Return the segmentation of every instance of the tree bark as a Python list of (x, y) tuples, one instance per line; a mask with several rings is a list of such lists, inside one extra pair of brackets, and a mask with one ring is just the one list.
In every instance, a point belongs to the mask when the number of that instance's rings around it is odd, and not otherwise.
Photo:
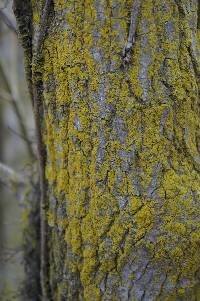
[(44, 300), (120, 300), (124, 301), (185, 300), (199, 300), (200, 296), (200, 188), (200, 137), (199, 84), (200, 60), (199, 1), (195, 0), (122, 0), (85, 0), (23, 1), (15, 0), (15, 11), (23, 44), (30, 91), (32, 95), (36, 120), (42, 196), (41, 203), (41, 280)]

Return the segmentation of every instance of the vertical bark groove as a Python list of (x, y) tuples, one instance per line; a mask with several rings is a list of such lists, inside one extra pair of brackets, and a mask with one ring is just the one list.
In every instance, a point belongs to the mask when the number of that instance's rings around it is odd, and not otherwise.
[[(48, 234), (48, 229), (46, 219), (47, 202), (46, 189), (45, 169), (46, 153), (46, 148), (43, 142), (42, 134), (43, 128), (43, 124), (42, 126), (44, 116), (43, 107), (43, 94), (42, 71), (41, 71), (43, 62), (42, 53), (42, 49), (45, 38), (47, 34), (47, 29), (49, 17), (50, 15), (52, 18), (52, 0), (45, 0), (42, 11), (37, 32), (34, 27), (33, 18), (33, 7), (31, 1), (21, 1), (15, 0), (13, 3), (13, 8), (18, 24), (18, 31), (24, 50), (25, 62), (25, 66), (27, 77), (28, 86), (32, 102), (35, 120), (38, 153), (40, 186), (40, 247), (41, 245), (40, 254), (40, 280), (42, 291), (42, 300), (51, 300), (50, 294), (48, 268), (49, 264), (48, 259), (48, 244), (47, 240)], [(35, 292), (39, 299), (40, 292)], [(34, 42), (34, 34), (36, 38)]]

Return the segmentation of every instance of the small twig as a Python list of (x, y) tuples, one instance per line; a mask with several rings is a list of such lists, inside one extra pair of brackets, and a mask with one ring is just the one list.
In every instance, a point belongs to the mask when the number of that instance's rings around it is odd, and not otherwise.
[(0, 19), (6, 24), (9, 29), (17, 35), (17, 31), (16, 27), (12, 21), (5, 12), (1, 9), (0, 10)]
[(138, 23), (138, 18), (141, 8), (142, 0), (133, 0), (133, 3), (131, 15), (131, 20), (129, 30), (128, 39), (125, 46), (123, 50), (123, 60), (125, 64), (129, 63), (131, 59), (131, 54), (132, 48), (135, 42), (136, 30)]
[(35, 141), (31, 141), (29, 138), (27, 141), (27, 138), (23, 136), (23, 135), (19, 133), (9, 126), (8, 127), (7, 126), (8, 130), (21, 139), (26, 142), (30, 144), (33, 144), (34, 142)]
[(5, 249), (3, 247), (3, 251), (1, 255), (0, 253), (0, 261), (2, 261), (7, 262), (12, 260), (13, 258), (15, 261), (15, 257), (19, 255), (22, 251), (21, 249), (7, 249), (9, 248)]
[(1, 65), (0, 66), (0, 72), (3, 78), (3, 80), (5, 84), (6, 88), (10, 95), (10, 100), (11, 102), (19, 124), (20, 130), (22, 134), (22, 135), (25, 139), (24, 140), (26, 143), (27, 149), (29, 153), (31, 158), (35, 158), (35, 156), (34, 152), (32, 148), (32, 146), (28, 138), (28, 134), (27, 129), (23, 120), (23, 117), (17, 103), (16, 99), (13, 97), (10, 85), (5, 73)]
[(15, 171), (11, 168), (4, 164), (0, 162), (0, 182), (1, 182), (6, 185), (10, 187), (17, 186), (23, 186), (27, 184), (27, 181), (26, 181), (24, 176), (21, 174)]

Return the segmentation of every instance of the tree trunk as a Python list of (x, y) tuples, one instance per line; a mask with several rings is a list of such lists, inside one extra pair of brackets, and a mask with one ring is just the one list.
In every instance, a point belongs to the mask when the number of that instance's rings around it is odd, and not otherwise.
[(200, 36), (198, 16), (198, 0), (69, 0), (23, 1), (15, 0), (15, 12), (24, 49), (28, 81), (33, 100), (37, 128), (41, 187), (41, 280), (44, 300), (92, 301), (105, 300), (137, 301), (172, 300), (200, 300), (200, 187), (200, 112), (199, 108)]

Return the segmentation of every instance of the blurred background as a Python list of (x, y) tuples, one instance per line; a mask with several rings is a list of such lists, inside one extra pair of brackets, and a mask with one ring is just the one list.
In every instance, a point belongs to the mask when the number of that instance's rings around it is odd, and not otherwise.
[[(25, 175), (32, 169), (33, 161), (31, 150), (34, 145), (34, 125), (31, 105), (25, 80), (23, 60), (23, 52), (19, 44), (16, 32), (16, 24), (12, 9), (12, 1), (5, 0), (0, 0), (0, 162)], [(20, 287), (23, 285), (24, 273), (22, 251), (23, 205), (22, 198), (19, 191), (11, 188), (0, 180), (0, 300), (5, 301), (16, 300), (20, 300)]]

